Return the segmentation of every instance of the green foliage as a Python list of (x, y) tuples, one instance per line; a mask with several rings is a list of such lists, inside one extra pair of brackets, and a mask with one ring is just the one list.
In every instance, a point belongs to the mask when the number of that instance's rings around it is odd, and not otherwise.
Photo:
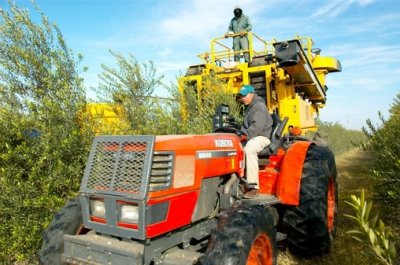
[(372, 206), (372, 203), (365, 200), (364, 190), (362, 190), (360, 198), (354, 195), (351, 195), (351, 201), (346, 203), (351, 206), (354, 210), (355, 215), (344, 215), (358, 223), (359, 226), (359, 230), (352, 230), (347, 232), (353, 235), (352, 237), (358, 241), (367, 244), (374, 255), (384, 264), (393, 265), (396, 257), (396, 249), (393, 241), (393, 237), (392, 233), (388, 227), (386, 227), (383, 221), (379, 219), (377, 215), (370, 219), (370, 214)]
[(143, 134), (157, 134), (155, 135), (181, 134), (183, 133), (182, 126), (182, 121), (181, 117), (179, 100), (177, 100), (176, 88), (176, 84), (171, 84), (165, 88), (170, 92), (170, 97), (166, 98), (162, 98), (152, 99), (154, 104), (151, 104), (151, 109), (147, 113), (148, 116), (146, 130)]
[(382, 125), (379, 127), (374, 126), (370, 120), (367, 120), (367, 127), (362, 129), (369, 140), (363, 146), (364, 149), (373, 151), (376, 157), (376, 161), (372, 168), (374, 175), (379, 181), (376, 189), (378, 193), (379, 199), (391, 203), (396, 204), (400, 204), (400, 142), (400, 92), (394, 100), (390, 110), (390, 117), (386, 121), (380, 112), (379, 115)]
[[(222, 103), (230, 105), (231, 110), (231, 114), (237, 118), (240, 123), (240, 114), (241, 108), (236, 99), (228, 89), (227, 84), (216, 77), (212, 76), (204, 78), (202, 83), (198, 85), (185, 85), (183, 95), (179, 92), (179, 88), (173, 84), (166, 87), (170, 94), (170, 98), (157, 98), (151, 96), (155, 88), (162, 87), (162, 77), (158, 76), (152, 62), (139, 64), (133, 55), (129, 55), (127, 58), (120, 54), (115, 52), (110, 52), (117, 59), (117, 68), (114, 68), (102, 65), (103, 71), (99, 76), (102, 81), (97, 90), (100, 95), (100, 101), (104, 102), (108, 102), (116, 108), (121, 107), (125, 112), (125, 117), (130, 125), (130, 128), (112, 132), (119, 134), (153, 134), (157, 135), (168, 134), (199, 134), (212, 132), (212, 120), (216, 107)], [(184, 110), (181, 109), (182, 105)]]
[(338, 123), (324, 122), (317, 120), (318, 130), (319, 135), (320, 134), (321, 138), (325, 140), (335, 155), (338, 155), (346, 152), (355, 147), (355, 145), (359, 144), (367, 140), (362, 131), (354, 130), (350, 130), (345, 128)]
[(161, 84), (162, 77), (157, 77), (153, 62), (140, 64), (133, 55), (129, 54), (128, 58), (125, 58), (122, 54), (109, 50), (110, 54), (116, 58), (118, 69), (107, 66), (103, 64), (102, 67), (103, 71), (99, 76), (102, 81), (99, 85), (99, 91), (103, 91), (103, 93), (107, 98), (111, 97), (114, 102), (127, 102), (127, 100), (133, 100), (135, 105), (141, 105), (146, 103), (147, 99), (153, 92), (155, 87)]
[(181, 131), (188, 134), (199, 134), (210, 133), (212, 130), (212, 120), (217, 106), (223, 104), (229, 105), (230, 111), (230, 115), (234, 117), (237, 122), (241, 125), (241, 115), (243, 106), (236, 100), (236, 98), (229, 89), (224, 81), (212, 75), (203, 78), (201, 86), (194, 84), (185, 84), (183, 96), (176, 97), (176, 100), (182, 102), (184, 119), (182, 124)]
[(164, 130), (164, 127), (170, 119), (168, 111), (163, 110), (169, 103), (162, 99), (151, 97), (154, 90), (162, 85), (161, 81), (163, 77), (157, 75), (153, 62), (143, 63), (139, 63), (131, 53), (127, 58), (118, 52), (109, 51), (117, 61), (117, 68), (113, 68), (102, 64), (103, 72), (99, 75), (101, 82), (97, 89), (100, 95), (100, 101), (107, 102), (116, 107), (122, 107), (125, 118), (130, 125), (128, 129), (119, 131), (119, 134), (161, 134), (168, 133), (170, 130)]
[(79, 186), (87, 151), (89, 135), (82, 135), (77, 119), (77, 113), (85, 103), (85, 95), (77, 68), (80, 58), (76, 59), (68, 48), (59, 29), (50, 23), (41, 11), (37, 9), (40, 16), (40, 23), (35, 23), (31, 18), (29, 12), (19, 8), (9, 0), (9, 10), (0, 9), (0, 99), (0, 191), (0, 263), (7, 264), (22, 260), (32, 261), (41, 243), (41, 232), (51, 220), (54, 212), (63, 205), (66, 198), (74, 196)]

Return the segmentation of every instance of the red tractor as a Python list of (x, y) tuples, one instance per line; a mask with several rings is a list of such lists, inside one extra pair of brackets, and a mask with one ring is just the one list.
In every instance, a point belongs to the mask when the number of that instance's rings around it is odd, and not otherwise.
[[(277, 250), (277, 241), (286, 239), (291, 250), (302, 256), (312, 256), (328, 252), (334, 235), (337, 210), (337, 175), (334, 157), (327, 147), (313, 140), (282, 134), (286, 119), (282, 123), (276, 124), (269, 147), (260, 154), (260, 195), (254, 199), (242, 199), (247, 184), (244, 179), (244, 152), (238, 136), (232, 133), (216, 133), (204, 135), (152, 136), (101, 136), (94, 139), (78, 199), (69, 202), (57, 215), (45, 233), (40, 257), (43, 264), (58, 264), (62, 262), (74, 264), (190, 264), (197, 262), (201, 264), (276, 264)], [(231, 131), (231, 127), (218, 121), (229, 120), (229, 115), (223, 111), (227, 107), (221, 107), (216, 117), (217, 129)]]
[[(42, 249), (39, 254), (41, 264), (135, 264), (139, 265), (160, 264), (253, 264), (272, 265), (277, 263), (277, 241), (285, 240), (291, 251), (301, 256), (309, 257), (329, 252), (335, 233), (337, 210), (337, 174), (334, 156), (327, 146), (320, 141), (302, 136), (294, 136), (287, 133), (288, 118), (275, 119), (269, 146), (259, 154), (260, 195), (253, 199), (244, 199), (243, 195), (250, 184), (246, 182), (243, 147), (237, 135), (227, 106), (219, 106), (213, 119), (214, 133), (201, 135), (139, 136), (99, 136), (94, 139), (81, 185), (79, 198), (69, 201), (57, 215), (44, 233)], [(267, 102), (273, 106), (284, 106), (286, 112), (295, 109), (284, 104), (296, 104), (317, 111), (325, 101), (324, 97), (316, 97), (317, 93), (325, 91), (313, 69), (298, 41), (274, 44), (277, 50), (294, 44), (293, 52), (283, 53), (276, 59), (273, 54), (266, 54), (264, 59), (257, 58), (257, 65), (247, 65), (239, 71), (259, 74), (265, 65), (268, 73), (276, 79), (267, 78), (265, 97), (274, 96)], [(229, 68), (223, 77), (234, 74), (237, 79), (238, 74)], [(315, 65), (323, 73), (320, 58)], [(293, 96), (282, 89), (286, 86), (293, 91)], [(325, 74), (335, 68), (326, 66)], [(314, 83), (309, 83), (307, 78), (313, 76)], [(303, 120), (302, 116), (297, 116), (294, 122)], [(290, 64), (284, 62), (285, 56), (290, 59)], [(314, 100), (309, 105), (307, 98)], [(286, 93), (287, 98), (283, 97), (280, 93)]]

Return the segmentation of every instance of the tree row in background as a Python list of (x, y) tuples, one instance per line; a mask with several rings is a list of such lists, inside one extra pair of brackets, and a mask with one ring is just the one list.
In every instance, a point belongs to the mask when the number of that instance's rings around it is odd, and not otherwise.
[(328, 122), (324, 122), (320, 120), (317, 120), (318, 132), (321, 138), (325, 140), (329, 145), (331, 149), (336, 156), (342, 154), (347, 151), (364, 142), (367, 138), (362, 131), (356, 130), (351, 130), (347, 129), (343, 126), (337, 122), (336, 123)]

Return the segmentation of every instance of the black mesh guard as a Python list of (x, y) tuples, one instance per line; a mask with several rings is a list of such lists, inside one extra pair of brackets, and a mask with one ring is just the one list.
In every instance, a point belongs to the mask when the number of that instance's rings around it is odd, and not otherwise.
[(144, 199), (146, 195), (151, 167), (153, 148), (155, 136), (99, 136), (94, 139), (85, 171), (80, 191), (82, 193), (96, 194), (96, 193), (116, 195), (137, 199)]

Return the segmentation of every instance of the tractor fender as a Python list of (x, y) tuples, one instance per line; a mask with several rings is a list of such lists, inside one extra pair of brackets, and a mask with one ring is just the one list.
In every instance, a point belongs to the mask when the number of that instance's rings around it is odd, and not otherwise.
[(283, 159), (278, 179), (277, 190), (277, 196), (280, 200), (282, 204), (292, 205), (296, 206), (299, 205), (300, 189), (302, 172), (305, 158), (309, 147), (313, 143), (310, 141), (299, 141), (292, 144), (287, 151)]

